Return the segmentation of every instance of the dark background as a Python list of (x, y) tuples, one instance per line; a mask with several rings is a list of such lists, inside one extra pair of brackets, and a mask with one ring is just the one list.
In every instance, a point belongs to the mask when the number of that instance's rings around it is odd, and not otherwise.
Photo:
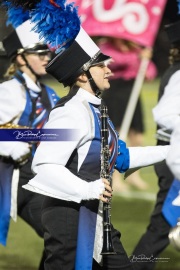
[[(167, 0), (167, 2), (163, 16), (159, 30), (156, 39), (154, 46), (154, 50), (153, 59), (157, 67), (159, 76), (161, 76), (164, 72), (164, 71), (168, 66), (168, 54), (170, 46), (166, 33), (164, 30), (164, 25), (171, 23), (177, 20), (178, 18), (177, 14), (178, 12), (177, 4), (176, 0)], [(0, 7), (0, 41), (7, 35), (12, 31), (11, 27), (6, 27), (6, 13), (4, 8)], [(5, 54), (5, 53), (2, 49), (2, 45), (0, 42), (0, 78), (1, 82), (3, 79), (3, 75), (5, 72), (9, 64), (9, 61)]]

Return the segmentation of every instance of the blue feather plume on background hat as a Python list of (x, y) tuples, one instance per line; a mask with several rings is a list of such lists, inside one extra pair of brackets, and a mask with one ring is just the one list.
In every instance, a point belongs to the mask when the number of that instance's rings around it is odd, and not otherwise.
[(67, 49), (73, 41), (77, 35), (80, 29), (80, 19), (78, 15), (77, 8), (73, 3), (66, 4), (66, 1), (62, 0), (58, 0), (53, 4), (50, 3), (49, 0), (43, 0), (37, 4), (36, 9), (31, 11), (31, 19), (36, 25), (33, 30), (40, 34), (40, 39), (42, 38), (52, 47), (56, 48), (56, 53), (63, 49)]
[(7, 19), (6, 25), (10, 25), (10, 24), (14, 27), (12, 28), (17, 28), (19, 26), (24, 22), (29, 19), (29, 11), (26, 11), (21, 7), (12, 6), (11, 2), (7, 1), (4, 1), (3, 4), (3, 6), (7, 8), (7, 14), (8, 18)]
[(68, 3), (64, 0), (50, 0), (32, 1), (8, 0), (13, 5), (18, 6), (22, 6), (22, 8), (29, 10), (31, 19), (31, 21), (36, 24), (32, 31), (39, 33), (40, 39), (44, 38), (45, 42), (50, 45), (51, 48), (55, 48), (56, 53), (69, 47), (79, 32), (80, 28), (80, 19), (78, 15), (78, 11), (76, 6), (72, 3)]

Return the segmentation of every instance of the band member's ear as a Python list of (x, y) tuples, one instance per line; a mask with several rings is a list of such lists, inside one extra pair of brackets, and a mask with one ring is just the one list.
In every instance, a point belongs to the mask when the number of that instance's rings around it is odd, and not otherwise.
[(26, 64), (22, 56), (23, 55), (17, 55), (16, 59), (17, 63), (21, 66), (25, 66)]
[(77, 82), (78, 81), (82, 83), (86, 83), (88, 80), (88, 79), (85, 73), (83, 73), (77, 78)]

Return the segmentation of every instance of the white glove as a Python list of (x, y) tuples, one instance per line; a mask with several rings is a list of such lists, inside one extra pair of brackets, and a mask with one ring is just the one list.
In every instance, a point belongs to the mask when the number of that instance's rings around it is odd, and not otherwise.
[(16, 142), (10, 153), (10, 156), (14, 159), (12, 160), (19, 161), (26, 159), (24, 158), (27, 157), (30, 152), (30, 145), (28, 143), (22, 142), (18, 142), (17, 144)]
[(83, 200), (99, 199), (100, 195), (102, 195), (103, 192), (105, 188), (104, 181), (103, 183), (102, 179), (97, 180), (92, 182), (89, 182), (88, 185), (89, 186), (87, 192), (86, 197), (82, 199), (85, 199)]

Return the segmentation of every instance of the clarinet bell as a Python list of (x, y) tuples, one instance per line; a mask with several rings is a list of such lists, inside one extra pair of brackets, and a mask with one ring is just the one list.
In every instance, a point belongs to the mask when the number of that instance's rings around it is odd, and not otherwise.
[(176, 226), (171, 229), (168, 236), (169, 238), (170, 244), (178, 251), (180, 251), (180, 218)]

